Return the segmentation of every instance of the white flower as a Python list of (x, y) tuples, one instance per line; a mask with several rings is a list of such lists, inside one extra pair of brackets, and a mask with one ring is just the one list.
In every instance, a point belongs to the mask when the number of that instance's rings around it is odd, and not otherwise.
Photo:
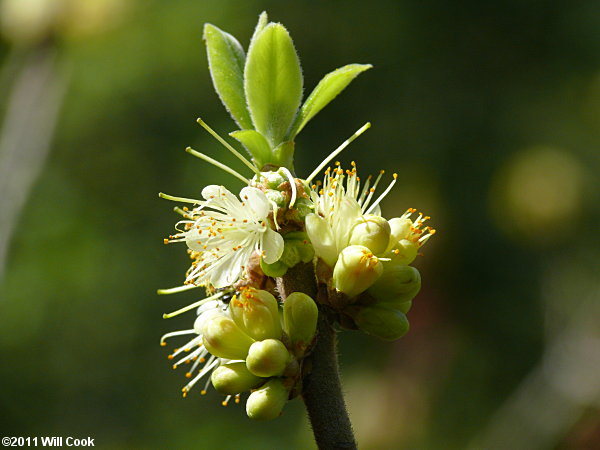
[(191, 251), (191, 255), (194, 261), (187, 273), (186, 284), (219, 288), (230, 286), (241, 278), (252, 253), (257, 250), (267, 264), (275, 263), (280, 257), (283, 251), (284, 243), (282, 236), (270, 228), (268, 217), (271, 210), (271, 204), (263, 192), (256, 187), (246, 187), (241, 190), (239, 199), (223, 186), (209, 185), (202, 190), (203, 201), (195, 201), (198, 206), (184, 214), (185, 219), (178, 223), (177, 228), (180, 233), (171, 237), (168, 242), (185, 241)]
[[(202, 331), (205, 322), (217, 315), (229, 316), (229, 311), (226, 300), (230, 298), (230, 294), (226, 292), (220, 292), (214, 295), (166, 316), (172, 317), (200, 305), (197, 309), (197, 316), (192, 329), (177, 331), (165, 334), (160, 342), (163, 347), (167, 345), (166, 339), (184, 335), (193, 335), (192, 339), (179, 348), (175, 348), (168, 358), (172, 360), (180, 357), (173, 365), (173, 370), (182, 365), (190, 365), (185, 377), (191, 380), (182, 388), (183, 398), (187, 395), (194, 385), (203, 378), (208, 378), (200, 394), (205, 395), (210, 384), (210, 373), (222, 363), (228, 361), (210, 354), (204, 345)], [(227, 404), (232, 396), (228, 396), (222, 404)], [(236, 396), (236, 403), (239, 403), (239, 396)]]
[(357, 221), (366, 215), (381, 216), (379, 204), (395, 183), (398, 175), (394, 174), (394, 179), (388, 187), (376, 200), (372, 202), (375, 190), (384, 172), (382, 171), (371, 187), (371, 177), (368, 178), (361, 190), (360, 178), (357, 176), (356, 165), (353, 161), (351, 170), (344, 171), (337, 162), (332, 171), (331, 167), (326, 170), (323, 183), (312, 184), (310, 196), (316, 212), (308, 215), (306, 219), (306, 230), (317, 255), (330, 265), (333, 266), (342, 250), (349, 245), (350, 233)]

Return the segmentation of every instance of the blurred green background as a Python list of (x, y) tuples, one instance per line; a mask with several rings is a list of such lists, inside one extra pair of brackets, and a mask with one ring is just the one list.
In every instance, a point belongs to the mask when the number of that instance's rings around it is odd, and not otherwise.
[(345, 164), (355, 159), (362, 175), (385, 169), (399, 172), (399, 183), (382, 205), (385, 216), (395, 217), (411, 206), (427, 212), (438, 232), (416, 262), (425, 284), (410, 313), (411, 332), (391, 345), (349, 331), (341, 336), (341, 359), (346, 395), (361, 449), (559, 449), (600, 448), (599, 178), (600, 162), (600, 14), (597, 1), (365, 1), (3, 0), (0, 11), (0, 311), (0, 431), (3, 436), (92, 436), (99, 448), (314, 449), (301, 401), (291, 401), (282, 417), (270, 423), (250, 423), (239, 404), (223, 408), (215, 391), (202, 398), (197, 390), (182, 400), (183, 372), (172, 370), (158, 339), (164, 332), (190, 327), (192, 315), (164, 321), (160, 315), (198, 299), (194, 292), (159, 298), (155, 289), (181, 284), (188, 261), (183, 247), (161, 245), (177, 220), (170, 203), (156, 197), (159, 191), (196, 197), (204, 185), (217, 183), (238, 190), (242, 184), (182, 151), (188, 145), (244, 170), (194, 122), (199, 115), (223, 135), (235, 128), (213, 90), (201, 35), (205, 21), (228, 30), (246, 46), (261, 10), (289, 28), (302, 61), (307, 92), (326, 72), (350, 62), (375, 65), (314, 119), (297, 140), (296, 170), (305, 177), (327, 154), (368, 120), (374, 126), (340, 157)]

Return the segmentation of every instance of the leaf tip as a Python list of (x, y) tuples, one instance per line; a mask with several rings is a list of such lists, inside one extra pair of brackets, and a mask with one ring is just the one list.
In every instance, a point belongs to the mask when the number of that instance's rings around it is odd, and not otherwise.
[(209, 23), (205, 23), (203, 29), (203, 40), (207, 40), (210, 34), (214, 33), (217, 29), (217, 27)]

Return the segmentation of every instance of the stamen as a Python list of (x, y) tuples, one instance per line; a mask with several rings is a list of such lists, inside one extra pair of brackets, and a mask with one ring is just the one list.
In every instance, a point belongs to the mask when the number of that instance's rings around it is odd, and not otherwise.
[(325, 159), (310, 175), (306, 180), (309, 184), (313, 178), (320, 173), (323, 168), (333, 159), (340, 153), (351, 143), (368, 129), (369, 129), (371, 125), (370, 122), (367, 122), (349, 138), (345, 141), (327, 157)]
[(193, 284), (187, 284), (185, 285), (184, 285), (172, 288), (165, 289), (161, 289), (157, 290), (157, 294), (160, 295), (167, 295), (182, 292), (196, 288), (201, 287)]
[(198, 301), (176, 311), (167, 314), (163, 314), (163, 318), (166, 319), (171, 318), (188, 311), (208, 302), (220, 298), (226, 293), (222, 291), (215, 294), (207, 298)]
[(234, 148), (222, 138), (213, 130), (200, 118), (198, 118), (197, 121), (201, 126), (223, 145), (239, 159), (257, 175), (258, 175), (260, 178), (261, 174), (258, 168), (250, 162), (241, 154)]
[(162, 346), (166, 345), (166, 339), (176, 336), (192, 334), (196, 333), (194, 329), (190, 329), (188, 330), (184, 330), (167, 333), (161, 337), (161, 338), (160, 342)]
[(228, 395), (224, 401), (222, 402), (222, 406), (228, 406), (229, 401), (232, 397), (232, 395)]
[(173, 196), (161, 192), (157, 195), (161, 198), (173, 201), (181, 202), (186, 203), (198, 204), (202, 202), (199, 200), (181, 197)]
[(206, 395), (207, 391), (208, 388), (211, 383), (211, 379), (209, 378), (208, 378), (203, 389), (201, 390), (200, 394), (202, 395)]
[(234, 176), (242, 181), (247, 184), (250, 184), (250, 180), (244, 177), (236, 171), (225, 165), (213, 159), (208, 156), (194, 150), (189, 147), (185, 151), (213, 165)]
[(397, 175), (395, 172), (393, 175), (393, 179), (389, 186), (386, 189), (377, 199), (366, 212), (366, 214), (369, 214), (380, 202), (390, 191), (395, 184), (397, 180)]
[(364, 203), (360, 204), (363, 211), (367, 208), (382, 177), (384, 173), (383, 169), (377, 177), (371, 188), (369, 189), (369, 193), (367, 197), (364, 202)]
[(289, 206), (290, 210), (293, 206), (296, 200), (297, 195), (297, 191), (294, 177), (291, 173), (286, 167), (281, 168), (288, 178), (289, 181), (291, 186), (291, 197)]
[(194, 385), (198, 381), (213, 369), (217, 365), (220, 363), (220, 359), (213, 356), (207, 363), (207, 364), (188, 384), (183, 388), (185, 392), (189, 392)]
[(174, 207), (173, 209), (174, 211), (175, 212), (180, 215), (187, 219), (191, 218), (187, 211), (178, 207)]

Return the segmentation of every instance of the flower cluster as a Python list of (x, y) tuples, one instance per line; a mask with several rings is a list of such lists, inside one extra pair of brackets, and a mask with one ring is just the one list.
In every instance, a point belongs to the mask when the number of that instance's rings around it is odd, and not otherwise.
[[(294, 139), (308, 121), (370, 65), (349, 64), (325, 76), (301, 107), (302, 77), (298, 59), (286, 29), (279, 24), (268, 23), (266, 13), (261, 15), (247, 54), (234, 37), (209, 24), (204, 29), (214, 87), (240, 129), (230, 134), (253, 156), (249, 160), (199, 118), (198, 123), (253, 172), (250, 178), (202, 153), (188, 147), (187, 152), (219, 168), (245, 183), (238, 196), (222, 186), (210, 185), (203, 188), (200, 199), (177, 197), (161, 193), (160, 197), (188, 205), (174, 208), (181, 218), (165, 243), (185, 243), (191, 263), (182, 286), (158, 291), (167, 294), (201, 288), (207, 297), (163, 317), (168, 318), (196, 309), (196, 315), (192, 328), (163, 335), (161, 346), (172, 338), (188, 336), (188, 341), (170, 354), (174, 368), (185, 365), (188, 382), (182, 389), (184, 398), (198, 382), (205, 383), (199, 392), (205, 395), (210, 385), (226, 396), (223, 405), (248, 393), (246, 408), (248, 417), (259, 420), (277, 418), (287, 401), (301, 393), (303, 377), (310, 371), (309, 359), (316, 339), (317, 321), (322, 313), (345, 328), (357, 329), (386, 340), (397, 339), (409, 330), (406, 315), (421, 284), (419, 272), (410, 265), (435, 231), (424, 223), (430, 218), (411, 209), (401, 216), (387, 221), (381, 214), (380, 204), (397, 181), (396, 173), (387, 188), (376, 194), (383, 172), (373, 181), (369, 176), (362, 184), (354, 162), (347, 171), (338, 163), (326, 168), (348, 145), (371, 126), (367, 123), (334, 151), (304, 180), (293, 175)], [(289, 292), (290, 280), (299, 269), (305, 274), (306, 292), (319, 292), (315, 300), (302, 292)], [(275, 56), (281, 64), (270, 64), (267, 59)], [(312, 181), (324, 172), (323, 181)]]
[(356, 164), (352, 161), (352, 169), (343, 170), (339, 163), (327, 169), (322, 183), (316, 183), (311, 186), (311, 198), (315, 206), (315, 212), (306, 216), (306, 230), (316, 254), (324, 263), (325, 269), (318, 272), (321, 276), (321, 282), (329, 287), (332, 305), (344, 315), (344, 323), (357, 327), (369, 334), (388, 340), (395, 340), (408, 332), (408, 321), (405, 316), (421, 286), (420, 273), (413, 267), (409, 266), (417, 256), (418, 250), (436, 231), (424, 223), (430, 218), (420, 213), (414, 222), (411, 218), (417, 210), (410, 208), (400, 217), (387, 220), (381, 216), (380, 203), (397, 181), (397, 174), (382, 194), (375, 198), (376, 188), (383, 175), (383, 170), (372, 184), (369, 176), (361, 189), (361, 181), (357, 174)]
[(182, 364), (192, 364), (186, 375), (190, 380), (182, 390), (184, 398), (201, 378), (207, 379), (201, 393), (205, 395), (210, 382), (218, 392), (227, 395), (222, 405), (227, 405), (232, 397), (239, 404), (241, 393), (252, 391), (246, 402), (246, 410), (249, 417), (258, 420), (272, 419), (280, 414), (287, 400), (297, 394), (295, 388), (299, 381), (301, 361), (314, 338), (317, 324), (318, 310), (314, 301), (307, 295), (300, 293), (290, 294), (282, 309), (272, 293), (250, 287), (240, 287), (238, 292), (222, 291), (200, 302), (197, 312), (197, 316), (192, 329), (167, 334), (160, 340), (164, 346), (168, 338), (189, 333), (194, 336), (186, 344), (169, 355), (170, 360), (184, 354), (172, 367), (176, 368)]

